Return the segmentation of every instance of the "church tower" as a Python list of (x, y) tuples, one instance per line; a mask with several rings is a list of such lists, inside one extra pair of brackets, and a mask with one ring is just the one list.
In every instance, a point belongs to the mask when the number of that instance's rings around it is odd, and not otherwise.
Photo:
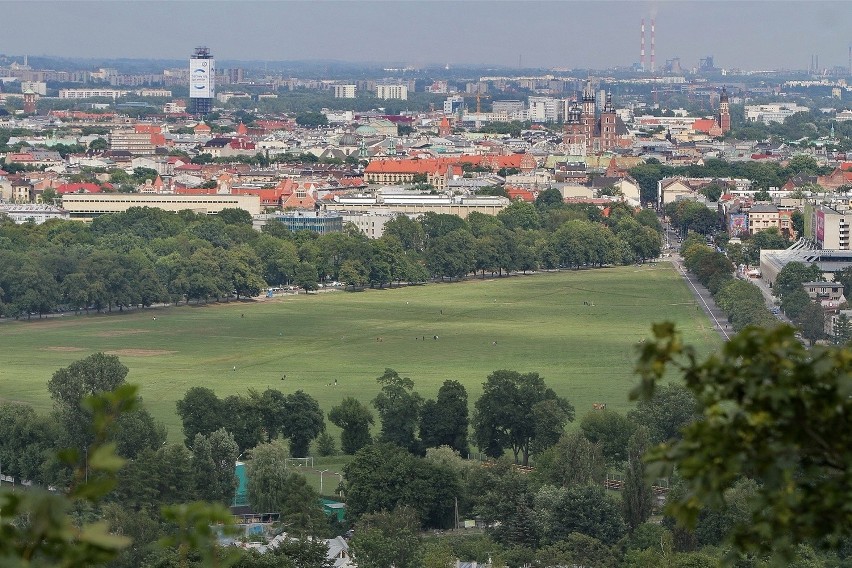
[(718, 114), (717, 122), (721, 130), (722, 134), (724, 134), (731, 130), (731, 121), (729, 109), (729, 99), (725, 87), (723, 87), (720, 97), (719, 116)]
[(569, 155), (582, 156), (586, 155), (587, 143), (587, 138), (580, 105), (575, 102), (571, 104), (565, 119), (563, 129), (563, 143), (566, 147), (566, 151)]

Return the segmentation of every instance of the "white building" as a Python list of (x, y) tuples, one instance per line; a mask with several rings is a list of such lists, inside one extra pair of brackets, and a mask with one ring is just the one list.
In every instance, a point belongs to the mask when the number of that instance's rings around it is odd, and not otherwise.
[(111, 89), (99, 89), (94, 88), (90, 89), (59, 89), (59, 99), (82, 99), (99, 97), (116, 99), (126, 95), (127, 91)]
[(450, 115), (455, 114), (458, 110), (464, 106), (464, 97), (456, 95), (448, 97), (443, 104), (443, 110), (444, 114)]
[(37, 224), (41, 224), (50, 219), (61, 219), (65, 220), (69, 219), (69, 213), (62, 209), (53, 206), (42, 204), (0, 204), (0, 215), (4, 214), (16, 224), (22, 224), (31, 221)]
[(407, 100), (408, 92), (408, 86), (399, 84), (397, 85), (377, 85), (377, 98), (386, 99)]
[(528, 101), (529, 109), (529, 119), (533, 122), (557, 122), (559, 118), (559, 113), (560, 105), (557, 99), (549, 97), (529, 97)]
[(46, 96), (47, 90), (46, 82), (40, 81), (21, 81), (21, 92), (23, 93), (29, 90), (41, 96)]
[(342, 84), (340, 85), (333, 85), (334, 95), (335, 98), (356, 98), (356, 84)]
[(782, 123), (789, 117), (800, 112), (808, 112), (810, 108), (790, 103), (775, 103), (777, 104), (754, 105), (745, 105), (745, 116), (747, 121), (752, 122), (760, 122), (767, 124), (774, 122)]

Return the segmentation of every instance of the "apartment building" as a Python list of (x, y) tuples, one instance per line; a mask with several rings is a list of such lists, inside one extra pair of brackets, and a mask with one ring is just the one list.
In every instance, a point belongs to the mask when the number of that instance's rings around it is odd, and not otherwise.
[(357, 86), (354, 84), (342, 84), (338, 85), (333, 85), (334, 98), (344, 98), (351, 99), (356, 98)]
[(386, 99), (407, 100), (408, 96), (408, 87), (405, 85), (398, 84), (396, 85), (376, 85), (377, 98)]

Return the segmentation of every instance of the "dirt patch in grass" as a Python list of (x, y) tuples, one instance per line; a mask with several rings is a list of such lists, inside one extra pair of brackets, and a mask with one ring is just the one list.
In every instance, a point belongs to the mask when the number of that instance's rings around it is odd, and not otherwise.
[(121, 356), (149, 357), (167, 355), (178, 353), (177, 351), (163, 350), (135, 349), (120, 349), (118, 350), (105, 351), (106, 354)]
[(86, 349), (78, 347), (64, 346), (51, 346), (44, 348), (45, 350), (59, 352), (72, 352), (85, 351)]

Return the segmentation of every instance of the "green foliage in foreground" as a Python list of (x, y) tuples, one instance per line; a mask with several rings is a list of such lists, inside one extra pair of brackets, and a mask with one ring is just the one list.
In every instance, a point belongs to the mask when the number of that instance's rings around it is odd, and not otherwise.
[(657, 474), (670, 473), (675, 466), (689, 488), (668, 506), (674, 517), (693, 527), (704, 508), (719, 508), (726, 503), (726, 492), (746, 476), (754, 479), (758, 486), (747, 502), (747, 518), (734, 524), (727, 537), (737, 552), (774, 554), (781, 562), (791, 559), (799, 543), (809, 542), (834, 547), (852, 535), (852, 454), (849, 449), (852, 439), (848, 426), (852, 405), (852, 351), (835, 347), (816, 347), (808, 351), (794, 338), (794, 329), (786, 326), (770, 329), (748, 328), (727, 342), (721, 353), (700, 361), (693, 348), (686, 345), (671, 323), (654, 325), (655, 341), (644, 344), (638, 367), (642, 382), (633, 394), (648, 396), (669, 366), (684, 376), (688, 388), (695, 394), (702, 409), (702, 419), (683, 428), (683, 439), (653, 448), (649, 457)]

